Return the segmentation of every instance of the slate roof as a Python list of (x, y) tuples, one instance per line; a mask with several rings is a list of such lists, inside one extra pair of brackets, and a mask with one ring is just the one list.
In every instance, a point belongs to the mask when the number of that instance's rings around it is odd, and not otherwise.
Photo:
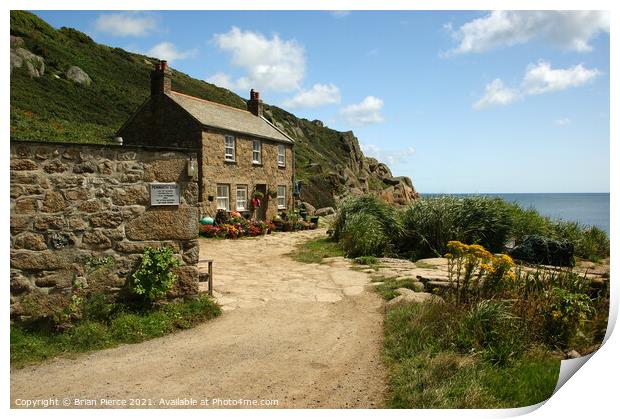
[(166, 95), (169, 97), (202, 124), (209, 127), (218, 128), (235, 132), (286, 143), (293, 143), (292, 139), (264, 118), (256, 116), (248, 111), (220, 104), (180, 93), (172, 91)]

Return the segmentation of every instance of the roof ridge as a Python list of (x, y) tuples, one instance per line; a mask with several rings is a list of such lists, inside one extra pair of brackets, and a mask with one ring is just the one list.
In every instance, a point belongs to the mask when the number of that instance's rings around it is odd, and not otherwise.
[(237, 111), (251, 114), (251, 112), (242, 109), (227, 105), (204, 99), (193, 96), (179, 92), (170, 90), (172, 91), (170, 93), (182, 96), (199, 101), (204, 102), (218, 106), (228, 108)]

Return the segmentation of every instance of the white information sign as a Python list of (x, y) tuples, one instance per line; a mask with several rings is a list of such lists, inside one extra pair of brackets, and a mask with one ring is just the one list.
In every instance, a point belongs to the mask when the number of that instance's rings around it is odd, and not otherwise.
[(161, 206), (180, 205), (180, 189), (178, 183), (151, 183), (150, 188), (151, 206)]

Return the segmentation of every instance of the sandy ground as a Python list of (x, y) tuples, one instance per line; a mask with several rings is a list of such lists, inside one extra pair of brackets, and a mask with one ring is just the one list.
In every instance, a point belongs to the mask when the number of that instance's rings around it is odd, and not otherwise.
[[(57, 359), (44, 364), (11, 372), (11, 403), (15, 408), (17, 399), (59, 399), (59, 407), (76, 405), (75, 399), (97, 401), (95, 407), (102, 407), (101, 400), (124, 400), (135, 407), (166, 407), (165, 403), (180, 398), (196, 399), (199, 407), (213, 407), (213, 400), (230, 405), (230, 400), (256, 400), (258, 408), (266, 400), (277, 400), (277, 407), (366, 408), (381, 407), (385, 389), (385, 368), (381, 360), (382, 318), (382, 300), (375, 294), (365, 290), (369, 275), (348, 269), (349, 263), (341, 258), (331, 258), (327, 264), (306, 264), (295, 262), (286, 255), (300, 242), (324, 234), (324, 229), (310, 232), (283, 233), (256, 239), (225, 241), (202, 240), (200, 257), (213, 259), (216, 296), (225, 311), (221, 317), (195, 328), (143, 343), (123, 346), (79, 356), (75, 359)], [(202, 406), (201, 400), (208, 400), (208, 406)]]

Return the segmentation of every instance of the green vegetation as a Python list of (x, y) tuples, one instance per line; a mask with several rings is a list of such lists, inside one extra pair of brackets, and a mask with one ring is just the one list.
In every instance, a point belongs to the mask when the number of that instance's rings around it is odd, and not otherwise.
[[(394, 306), (386, 313), (384, 351), (390, 370), (390, 394), (387, 403), (389, 407), (422, 408), (496, 408), (519, 407), (538, 403), (550, 397), (557, 381), (561, 352), (575, 349), (582, 354), (590, 353), (600, 345), (606, 330), (609, 307), (609, 289), (595, 286), (584, 276), (579, 276), (571, 271), (529, 270), (514, 269), (514, 262), (507, 255), (493, 255), (481, 246), (452, 241), (448, 243), (449, 279), (453, 286), (442, 289), (442, 303), (402, 304)], [(398, 294), (394, 290), (407, 282), (391, 278), (375, 288), (385, 299), (392, 299)]]
[(379, 259), (373, 256), (361, 256), (354, 259), (354, 263), (361, 265), (376, 266), (380, 264), (380, 263)]
[(143, 299), (146, 303), (151, 304), (157, 300), (165, 296), (172, 287), (177, 278), (176, 274), (172, 273), (172, 269), (181, 263), (174, 257), (171, 247), (156, 248), (146, 247), (143, 253), (141, 264), (137, 271), (132, 274), (130, 287), (131, 292)]
[[(510, 363), (501, 365), (490, 362), (483, 353), (476, 353), (470, 342), (481, 344), (497, 331), (498, 338), (493, 337), (494, 345), (500, 348), (512, 342), (502, 340), (514, 329), (507, 320), (496, 321), (491, 315), (502, 310), (499, 306), (487, 306), (471, 312), (435, 304), (398, 305), (388, 312), (385, 323), (385, 354), (389, 367), (389, 378), (390, 390), (386, 407), (395, 408), (510, 408), (537, 404), (551, 396), (558, 378), (560, 362), (546, 352), (534, 347), (520, 353)], [(483, 325), (486, 330), (481, 332), (478, 328), (469, 328), (470, 321), (478, 316), (478, 325)], [(485, 319), (492, 323), (487, 324), (479, 322)]]
[(427, 257), (441, 257), (447, 252), (447, 242), (456, 240), (469, 244), (478, 244), (494, 252), (502, 252), (510, 240), (519, 245), (527, 236), (538, 235), (572, 243), (575, 250), (575, 256), (595, 261), (609, 256), (609, 237), (597, 227), (583, 226), (575, 222), (554, 221), (542, 216), (532, 209), (523, 209), (519, 205), (496, 198), (476, 196), (462, 198), (449, 196), (418, 199), (405, 209), (399, 209), (383, 203), (371, 196), (348, 199), (341, 206), (333, 225), (333, 239), (340, 242), (348, 256), (396, 256), (415, 260)]
[(298, 245), (295, 251), (294, 251), (289, 254), (295, 261), (306, 263), (321, 263), (324, 258), (331, 257), (344, 256), (344, 253), (341, 247), (336, 243), (326, 238), (321, 238), (317, 239), (309, 240)]
[(343, 249), (348, 257), (369, 256), (381, 256), (393, 254), (394, 245), (398, 244), (403, 235), (403, 227), (397, 212), (394, 208), (372, 196), (364, 196), (359, 198), (346, 200), (341, 206), (333, 225), (333, 239), (341, 242)]
[(68, 330), (58, 333), (53, 330), (43, 328), (38, 324), (15, 324), (11, 325), (10, 340), (11, 365), (17, 368), (36, 363), (61, 355), (68, 355), (116, 346), (125, 343), (135, 343), (162, 336), (180, 329), (186, 329), (220, 315), (220, 308), (211, 298), (203, 295), (194, 300), (164, 304), (150, 310), (133, 311), (126, 306), (110, 302), (101, 294), (87, 301), (84, 310), (84, 317)]
[(399, 288), (406, 288), (418, 292), (424, 291), (424, 285), (412, 278), (406, 278), (398, 279), (394, 277), (389, 277), (387, 278), (378, 278), (374, 281), (379, 282), (383, 282), (375, 287), (375, 291), (381, 295), (385, 300), (390, 300), (398, 296), (399, 294), (396, 290)]

